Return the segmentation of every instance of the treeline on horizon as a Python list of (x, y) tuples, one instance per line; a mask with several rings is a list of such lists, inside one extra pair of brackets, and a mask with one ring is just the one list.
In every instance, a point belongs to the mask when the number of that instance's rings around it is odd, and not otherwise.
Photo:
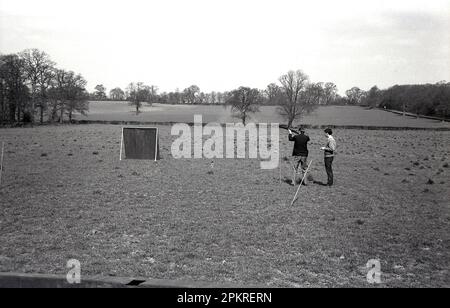
[(123, 90), (119, 86), (108, 91), (102, 84), (96, 86), (94, 92), (90, 93), (86, 90), (87, 83), (83, 76), (72, 71), (57, 68), (56, 63), (51, 60), (49, 55), (37, 49), (28, 49), (16, 54), (0, 55), (0, 124), (26, 122), (35, 123), (72, 121), (74, 113), (87, 114), (89, 110), (89, 101), (95, 100), (128, 101), (138, 114), (143, 103), (151, 104), (191, 104), (230, 105), (233, 114), (245, 123), (252, 113), (259, 111), (258, 107), (264, 105), (279, 106), (278, 111), (287, 121), (289, 125), (318, 106), (323, 105), (350, 105), (389, 109), (421, 115), (448, 118), (450, 114), (450, 83), (443, 81), (433, 84), (407, 85), (397, 85), (383, 90), (374, 85), (368, 92), (355, 87), (346, 91), (344, 96), (339, 95), (337, 87), (333, 82), (312, 82), (306, 74), (301, 71), (291, 71), (281, 76), (276, 83), (271, 83), (264, 89), (243, 87), (227, 92), (202, 92), (196, 84), (182, 90), (178, 89), (172, 92), (159, 92), (158, 87), (154, 85), (147, 85), (141, 82), (132, 82)]

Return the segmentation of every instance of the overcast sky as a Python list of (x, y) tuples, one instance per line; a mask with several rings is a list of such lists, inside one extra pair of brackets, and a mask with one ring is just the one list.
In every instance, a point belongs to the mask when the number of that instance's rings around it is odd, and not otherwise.
[(450, 81), (450, 0), (324, 0), (320, 1), (280, 0), (157, 0), (71, 0), (0, 0), (0, 53), (13, 53), (28, 48), (37, 48), (46, 51), (59, 67), (81, 73), (88, 82), (88, 89), (92, 90), (97, 84), (103, 84), (109, 89), (118, 86), (124, 88), (130, 81), (140, 81), (158, 86), (162, 92), (197, 84), (204, 92), (230, 90), (241, 85), (262, 88), (289, 70), (302, 69), (313, 81), (336, 82), (341, 94), (354, 85), (366, 90), (375, 85), (384, 88), (397, 84), (434, 83), (443, 80)]

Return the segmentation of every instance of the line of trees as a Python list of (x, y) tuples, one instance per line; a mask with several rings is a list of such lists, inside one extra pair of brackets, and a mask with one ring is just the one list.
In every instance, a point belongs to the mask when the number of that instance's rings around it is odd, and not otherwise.
[(412, 114), (445, 118), (450, 118), (450, 83), (445, 81), (441, 81), (434, 84), (400, 85), (396, 85), (386, 89), (380, 89), (375, 85), (367, 91), (362, 90), (358, 87), (354, 87), (346, 91), (344, 97), (337, 96), (333, 103), (339, 105), (354, 105), (372, 108), (378, 108), (394, 110)]
[(151, 105), (155, 102), (165, 104), (222, 104), (229, 107), (233, 116), (240, 119), (245, 124), (251, 118), (252, 114), (258, 112), (261, 105), (274, 105), (278, 106), (277, 112), (287, 121), (288, 126), (292, 126), (294, 121), (311, 112), (319, 105), (329, 105), (339, 98), (336, 85), (332, 83), (317, 83), (311, 82), (308, 76), (300, 70), (295, 71), (290, 71), (279, 78), (279, 84), (273, 83), (269, 84), (265, 90), (247, 87), (242, 86), (229, 92), (213, 92), (206, 94), (200, 91), (199, 87), (195, 85), (190, 86), (182, 91), (178, 91), (158, 94), (158, 88), (155, 86), (148, 86), (141, 82), (134, 83), (130, 83), (125, 92), (118, 88), (111, 90), (110, 94), (125, 98), (134, 109), (138, 115), (143, 103)]
[(446, 118), (450, 117), (450, 82), (441, 81), (441, 82), (434, 84), (410, 85), (396, 85), (385, 90), (380, 90), (376, 85), (368, 91), (364, 93), (361, 99), (361, 104), (365, 106), (377, 108), (383, 108), (401, 111), (411, 113), (418, 115), (432, 116)]
[(278, 79), (278, 83), (271, 83), (263, 90), (246, 87), (240, 87), (229, 92), (217, 92), (203, 93), (196, 84), (181, 90), (158, 93), (158, 86), (147, 85), (142, 82), (131, 82), (124, 91), (118, 87), (111, 89), (108, 96), (105, 85), (97, 85), (92, 93), (86, 91), (86, 80), (79, 74), (58, 68), (46, 53), (37, 49), (28, 49), (16, 54), (0, 55), (0, 124), (22, 122), (62, 122), (66, 119), (71, 121), (74, 113), (87, 114), (89, 107), (89, 100), (104, 100), (127, 101), (139, 113), (143, 103), (151, 105), (155, 103), (166, 104), (217, 104), (231, 107), (231, 112), (245, 124), (253, 113), (258, 112), (261, 105), (269, 105), (278, 106), (278, 113), (285, 118), (289, 126), (320, 105), (356, 105), (374, 108), (383, 108), (424, 115), (449, 118), (450, 112), (450, 83), (444, 81), (434, 84), (412, 85), (397, 85), (381, 91), (376, 85), (367, 91), (354, 87), (346, 91), (344, 96), (339, 96), (337, 87), (334, 83), (312, 82), (306, 74), (300, 70), (287, 72)]
[[(290, 126), (297, 120), (320, 105), (332, 104), (338, 97), (336, 84), (330, 83), (317, 83), (311, 82), (308, 76), (300, 70), (289, 72), (279, 78), (279, 84), (272, 83), (264, 90), (242, 86), (229, 92), (215, 92), (207, 93), (201, 92), (199, 86), (193, 85), (180, 91), (158, 93), (158, 87), (140, 82), (133, 82), (128, 85), (125, 91), (117, 87), (110, 91), (110, 100), (126, 100), (135, 110), (137, 116), (145, 102), (150, 106), (154, 103), (167, 104), (217, 104), (229, 106), (233, 116), (240, 119), (244, 124), (250, 119), (252, 114), (258, 112), (261, 105), (278, 105), (278, 113), (284, 117)], [(105, 97), (106, 90), (102, 85), (98, 85), (91, 97), (97, 98)]]
[[(295, 113), (301, 114), (310, 112), (316, 105), (345, 105), (364, 106), (374, 108), (384, 108), (422, 115), (448, 118), (450, 114), (450, 83), (444, 81), (434, 84), (410, 85), (397, 85), (381, 91), (376, 85), (366, 92), (355, 86), (345, 92), (345, 96), (340, 96), (336, 85), (331, 82), (324, 83), (320, 82), (315, 83), (310, 81), (307, 75), (300, 71), (291, 71), (279, 79), (280, 84), (272, 83), (263, 90), (259, 90), (258, 104), (280, 106), (280, 113), (286, 116), (290, 124), (296, 118)], [(133, 83), (128, 86), (126, 92), (116, 87), (109, 92), (109, 100), (130, 101), (133, 106), (140, 108), (141, 104), (135, 101), (135, 96), (130, 95), (130, 85), (142, 84), (142, 102), (166, 104), (206, 104), (210, 105), (221, 104), (227, 104), (231, 97), (235, 96), (238, 89), (228, 92), (215, 92), (207, 93), (201, 92), (199, 86), (193, 85), (181, 91), (177, 89), (173, 92), (158, 93), (158, 86), (147, 86), (141, 83)], [(95, 92), (91, 94), (91, 99), (100, 100), (107, 99), (106, 90), (102, 85), (98, 85)], [(295, 107), (298, 99), (306, 103), (299, 108)], [(234, 106), (235, 102), (228, 104)]]
[(86, 89), (87, 82), (81, 75), (74, 72), (57, 68), (55, 64), (46, 53), (37, 49), (28, 49), (16, 54), (0, 55), (0, 124), (7, 123), (27, 122), (32, 123), (48, 121), (62, 123), (66, 119), (71, 120), (74, 112), (85, 114), (88, 110), (88, 103), (89, 95)]
[(141, 102), (168, 104), (207, 104), (211, 105), (220, 104), (224, 104), (224, 98), (228, 92), (215, 92), (203, 93), (197, 85), (193, 85), (182, 90), (176, 89), (175, 91), (158, 93), (159, 90), (157, 86), (153, 85), (148, 86), (142, 82), (131, 82), (124, 91), (119, 87), (115, 87), (109, 91), (109, 98), (106, 94), (106, 88), (102, 85), (97, 85), (94, 92), (89, 95), (91, 100), (129, 101), (134, 98), (129, 94), (135, 93), (136, 92), (132, 89), (137, 86), (140, 91), (144, 91), (139, 95), (147, 100)]
[[(158, 93), (158, 87), (153, 85), (149, 86), (141, 82), (131, 82), (124, 91), (119, 87), (115, 87), (109, 91), (109, 96), (106, 95), (106, 88), (102, 85), (97, 85), (94, 92), (90, 94), (90, 100), (130, 101), (134, 99), (129, 93), (136, 93), (131, 89), (139, 84), (138, 88), (144, 92), (140, 96), (146, 98), (142, 102), (166, 104), (194, 104), (221, 105), (225, 104), (227, 98), (231, 93), (230, 91), (220, 92), (213, 91), (208, 93), (202, 92), (197, 85), (192, 85), (181, 91), (177, 88), (175, 91)], [(320, 98), (319, 104), (326, 105), (334, 104), (339, 97), (336, 85), (330, 82), (326, 83), (319, 82), (309, 85), (312, 91), (313, 89)], [(270, 83), (265, 90), (259, 90), (261, 95), (261, 105), (278, 105), (278, 96), (280, 86), (274, 83)]]

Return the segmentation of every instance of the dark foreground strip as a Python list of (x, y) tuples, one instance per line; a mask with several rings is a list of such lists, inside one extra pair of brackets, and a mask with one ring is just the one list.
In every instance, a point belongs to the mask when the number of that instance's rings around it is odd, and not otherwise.
[(180, 288), (184, 289), (195, 288), (241, 288), (237, 285), (217, 284), (207, 282), (181, 281), (175, 280), (138, 278), (115, 277), (84, 277), (79, 284), (72, 284), (68, 283), (65, 275), (35, 274), (11, 273), (0, 273), (0, 288), (130, 288), (134, 287), (145, 288)]
[[(279, 305), (298, 299), (298, 293), (294, 290), (253, 287), (240, 287), (235, 285), (217, 284), (205, 282), (198, 282), (141, 278), (101, 277), (84, 277), (79, 284), (68, 284), (65, 275), (32, 274), (14, 273), (0, 273), (0, 289), (5, 288), (26, 288), (30, 289), (43, 288), (47, 289), (51, 288), (66, 289), (75, 288), (79, 289), (84, 288), (127, 288), (142, 289), (138, 292), (134, 292), (132, 297), (126, 299), (128, 305), (133, 300), (143, 296), (142, 301), (138, 301), (141, 305), (144, 301), (150, 308), (155, 303), (166, 303), (171, 305), (194, 306), (204, 307), (209, 306), (228, 306), (228, 304), (246, 304)], [(107, 296), (101, 296), (102, 303), (108, 301), (116, 302), (123, 298), (123, 293), (115, 291)], [(34, 305), (41, 300), (47, 306), (49, 298), (40, 293), (38, 297), (31, 297)], [(1, 295), (12, 296), (12, 300), (21, 301), (13, 292), (8, 291)], [(6, 296), (2, 296), (3, 302)]]

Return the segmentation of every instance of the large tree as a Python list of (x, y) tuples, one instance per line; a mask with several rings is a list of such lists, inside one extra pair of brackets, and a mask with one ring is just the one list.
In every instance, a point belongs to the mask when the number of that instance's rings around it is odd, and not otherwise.
[(299, 119), (316, 108), (317, 104), (317, 100), (311, 99), (312, 93), (314, 91), (306, 92), (309, 84), (309, 77), (300, 70), (295, 71), (290, 71), (286, 74), (281, 76), (279, 80), (281, 84), (280, 91), (281, 89), (278, 112), (282, 116), (287, 120), (287, 124), (290, 128), (294, 121)]
[(269, 105), (278, 105), (280, 97), (281, 91), (280, 87), (276, 84), (274, 83), (272, 83), (267, 86), (265, 91), (264, 91), (266, 98), (266, 103)]
[(363, 104), (367, 105), (368, 107), (375, 108), (379, 105), (381, 97), (381, 92), (379, 88), (375, 85), (368, 91), (366, 96), (364, 97)]
[(350, 104), (355, 105), (360, 105), (365, 95), (365, 92), (359, 88), (357, 87), (353, 87), (345, 92)]
[(117, 87), (113, 89), (112, 89), (109, 94), (111, 100), (120, 101), (124, 100), (125, 96), (125, 94), (123, 90), (121, 88)]
[(317, 82), (319, 83), (308, 83), (306, 87), (305, 92), (302, 94), (308, 105), (309, 104), (315, 106), (315, 105), (319, 105), (324, 103), (324, 86), (322, 82)]
[(98, 85), (94, 88), (95, 90), (94, 95), (95, 99), (101, 100), (105, 100), (107, 98), (106, 95), (106, 87), (105, 87), (101, 84), (99, 85)]
[(329, 105), (335, 102), (337, 98), (338, 91), (337, 87), (334, 83), (330, 82), (326, 82), (323, 88), (323, 104), (328, 105)]
[(50, 117), (54, 121), (59, 112), (59, 122), (63, 123), (65, 114), (67, 114), (70, 122), (72, 119), (74, 111), (84, 114), (88, 111), (88, 94), (86, 90), (86, 81), (82, 76), (73, 72), (60, 69), (55, 70), (55, 76), (53, 85), (51, 89), (49, 89), (49, 96), (52, 108)]
[(89, 95), (86, 89), (87, 82), (81, 75), (70, 72), (68, 75), (67, 85), (66, 108), (68, 116), (70, 122), (72, 121), (73, 113), (77, 112), (85, 116), (89, 109), (89, 105), (88, 101)]
[(239, 118), (242, 122), (245, 125), (251, 114), (259, 111), (259, 106), (262, 102), (263, 98), (259, 90), (254, 88), (245, 87), (241, 87), (237, 89), (230, 92), (227, 99), (226, 104), (231, 107), (231, 111), (234, 117)]
[(191, 86), (183, 90), (183, 103), (191, 104), (195, 104), (197, 101), (198, 97), (200, 93), (200, 89), (198, 86), (194, 85)]
[(151, 105), (158, 102), (158, 87), (154, 85), (149, 85), (151, 86), (146, 86), (147, 96), (146, 102), (150, 105)]
[(213, 91), (207, 95), (208, 104), (214, 105), (215, 103), (216, 105), (216, 93), (217, 92)]
[(1, 54), (0, 57), (0, 124), (3, 124), (5, 115), (5, 110), (6, 112), (5, 105), (5, 100), (6, 102), (5, 95), (5, 82), (3, 76), (3, 67), (5, 63)]
[(34, 124), (36, 105), (40, 105), (41, 123), (43, 120), (43, 112), (45, 108), (46, 92), (49, 85), (49, 81), (52, 77), (52, 73), (54, 69), (55, 64), (46, 53), (37, 49), (28, 49), (18, 54), (23, 61), (25, 75), (30, 87), (31, 93), (31, 104), (29, 112), (30, 112), (31, 120)]
[(127, 101), (128, 99), (130, 105), (134, 107), (136, 111), (136, 115), (138, 115), (143, 102), (149, 102), (150, 88), (143, 83), (144, 82), (140, 82), (134, 83), (133, 82), (128, 85), (127, 90)]
[(27, 107), (27, 103), (29, 99), (29, 90), (25, 83), (26, 79), (26, 73), (24, 69), (24, 61), (17, 54), (8, 54), (0, 57), (0, 78), (1, 90), (0, 94), (1, 96), (0, 100), (1, 104), (1, 119), (2, 121), (6, 120), (6, 113), (8, 113), (8, 118), (11, 123), (16, 121), (20, 122)]

